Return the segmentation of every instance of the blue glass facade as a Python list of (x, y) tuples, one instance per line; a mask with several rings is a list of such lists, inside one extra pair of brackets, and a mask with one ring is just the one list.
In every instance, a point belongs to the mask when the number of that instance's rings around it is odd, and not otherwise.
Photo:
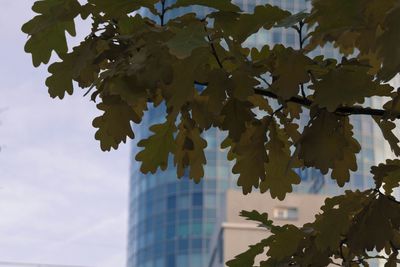
[[(206, 150), (207, 164), (205, 171), (205, 178), (198, 185), (184, 176), (180, 181), (176, 177), (176, 170), (172, 167), (163, 172), (158, 172), (153, 175), (142, 175), (136, 162), (132, 167), (130, 201), (128, 266), (147, 267), (173, 267), (178, 266), (201, 267), (207, 264), (209, 243), (219, 211), (217, 210), (218, 204), (226, 189), (233, 186), (233, 181), (230, 175), (230, 170), (226, 162), (226, 152), (220, 150), (216, 144), (222, 141), (223, 134), (214, 129), (208, 131), (205, 137), (209, 143)], [(146, 116), (143, 125), (151, 125), (161, 118), (164, 111), (162, 107), (150, 111)], [(169, 162), (169, 166), (173, 166), (173, 162)]]
[[(224, 133), (211, 128), (204, 136), (208, 143), (206, 151), (207, 163), (205, 170), (205, 177), (200, 184), (196, 184), (185, 177), (180, 180), (176, 179), (176, 172), (172, 160), (169, 164), (170, 168), (163, 172), (159, 171), (153, 175), (144, 175), (140, 173), (138, 164), (132, 159), (130, 187), (130, 203), (128, 257), (128, 267), (205, 267), (209, 259), (209, 244), (218, 216), (225, 212), (218, 210), (226, 189), (235, 187), (236, 179), (231, 173), (231, 163), (226, 160), (226, 152), (219, 149), (218, 145), (224, 138)], [(382, 144), (382, 140), (373, 137), (373, 123), (371, 119), (366, 117), (358, 117), (353, 120), (354, 131), (363, 148), (362, 152), (357, 156), (359, 168), (346, 188), (357, 188), (362, 189), (372, 186), (369, 171), (370, 166), (375, 163), (375, 155), (374, 146)], [(301, 175), (303, 182), (294, 189), (298, 192), (333, 194), (339, 193), (344, 189), (339, 189), (334, 181), (315, 170), (297, 170)], [(274, 29), (268, 32), (262, 31), (252, 36), (246, 41), (246, 45), (256, 47), (263, 44), (271, 44), (282, 42), (288, 46), (296, 47), (299, 39), (292, 29)], [(298, 12), (308, 9), (309, 1), (301, 0), (276, 0), (264, 1), (247, 0), (240, 1), (235, 1), (244, 10), (251, 12), (256, 4), (263, 4), (268, 3), (280, 6), (292, 12)], [(160, 121), (164, 118), (164, 107), (149, 110), (140, 127), (136, 128), (137, 140), (147, 136), (149, 126)], [(324, 54), (329, 57), (338, 57), (337, 51), (328, 47), (315, 52)], [(201, 8), (194, 10), (198, 13), (206, 13), (206, 9)], [(134, 143), (132, 155), (136, 155), (137, 149)], [(181, 14), (169, 14), (169, 16), (176, 16)]]

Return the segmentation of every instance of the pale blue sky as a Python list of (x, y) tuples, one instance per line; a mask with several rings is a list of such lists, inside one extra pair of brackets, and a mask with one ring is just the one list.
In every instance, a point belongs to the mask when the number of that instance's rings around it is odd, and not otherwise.
[[(101, 152), (93, 136), (95, 131), (91, 125), (91, 120), (98, 114), (93, 103), (82, 97), (84, 92), (78, 90), (76, 95), (62, 100), (54, 100), (49, 97), (44, 83), (47, 73), (45, 67), (33, 68), (29, 54), (24, 54), (23, 45), (27, 38), (20, 30), (21, 25), (33, 15), (30, 9), (34, 1), (30, 0), (0, 0), (1, 13), (0, 20), (0, 110), (0, 144), (2, 148), (0, 155), (0, 261), (10, 261), (81, 265), (97, 267), (121, 267), (125, 265), (129, 155), (129, 145), (124, 145), (116, 152), (107, 153)], [(81, 32), (85, 30), (83, 25), (79, 25)]]

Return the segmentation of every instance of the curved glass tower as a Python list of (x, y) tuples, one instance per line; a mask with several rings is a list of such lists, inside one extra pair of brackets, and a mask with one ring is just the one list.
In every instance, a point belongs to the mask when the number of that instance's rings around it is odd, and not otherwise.
[[(171, 267), (176, 266), (201, 267), (207, 264), (209, 243), (219, 211), (217, 210), (219, 199), (228, 187), (233, 186), (230, 176), (230, 168), (226, 161), (226, 154), (217, 147), (216, 143), (222, 141), (223, 135), (214, 129), (208, 131), (205, 135), (208, 145), (206, 150), (207, 164), (205, 168), (205, 178), (198, 185), (184, 176), (180, 181), (176, 177), (176, 170), (172, 167), (163, 172), (158, 172), (153, 175), (143, 175), (138, 171), (139, 167), (136, 162), (132, 167), (130, 201), (129, 238), (129, 255), (128, 266), (133, 267)], [(151, 125), (163, 116), (164, 109), (154, 109), (148, 113), (144, 121), (144, 125)], [(173, 162), (169, 162), (169, 166), (173, 166)]]
[[(209, 244), (218, 216), (224, 213), (219, 208), (226, 189), (235, 187), (236, 179), (231, 173), (231, 163), (226, 160), (226, 152), (219, 149), (218, 145), (224, 138), (224, 133), (212, 129), (203, 134), (208, 143), (206, 152), (207, 162), (205, 169), (205, 177), (200, 184), (196, 184), (185, 177), (180, 180), (176, 179), (176, 172), (171, 161), (170, 168), (163, 172), (158, 172), (153, 175), (144, 175), (140, 173), (138, 164), (132, 159), (130, 187), (130, 203), (128, 257), (128, 267), (202, 267), (207, 265), (209, 260)], [(358, 117), (353, 120), (354, 131), (363, 148), (358, 157), (359, 168), (346, 188), (361, 189), (371, 187), (373, 183), (369, 173), (369, 168), (377, 159), (377, 152), (376, 147), (382, 147), (383, 142), (381, 138), (375, 137), (380, 135), (374, 127), (371, 119), (367, 117)], [(309, 193), (337, 194), (344, 190), (337, 187), (336, 182), (316, 171), (310, 170), (299, 171), (303, 181), (294, 191)], [(287, 46), (297, 47), (298, 37), (292, 29), (275, 29), (268, 32), (260, 32), (250, 37), (245, 43), (249, 46), (256, 47), (265, 44), (283, 43)], [(268, 3), (279, 6), (293, 12), (307, 10), (309, 2), (305, 0), (238, 0), (232, 1), (240, 5), (244, 11), (252, 12), (256, 4), (264, 4)], [(162, 120), (165, 115), (162, 107), (148, 111), (140, 127), (136, 127), (137, 140), (146, 137), (148, 133), (148, 127)], [(337, 53), (333, 48), (325, 48), (317, 52), (330, 57), (338, 57)], [(199, 8), (191, 11), (204, 14), (208, 9)], [(134, 143), (132, 155), (136, 155), (137, 149)], [(168, 14), (174, 16), (181, 14)]]

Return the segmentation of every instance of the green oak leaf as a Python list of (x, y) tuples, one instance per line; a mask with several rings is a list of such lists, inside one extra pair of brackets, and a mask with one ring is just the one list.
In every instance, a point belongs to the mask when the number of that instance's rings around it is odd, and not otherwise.
[(118, 22), (118, 29), (120, 34), (124, 36), (125, 35), (132, 35), (140, 33), (138, 32), (143, 32), (147, 30), (149, 30), (150, 26), (145, 23), (150, 21), (146, 18), (144, 18), (138, 14), (134, 15), (136, 16), (125, 16), (119, 19)]
[(364, 3), (367, 1), (359, 0), (350, 1), (342, 0), (317, 0), (313, 2), (313, 6), (310, 15), (307, 19), (306, 22), (312, 25), (316, 24), (317, 25), (311, 34), (312, 37), (311, 44), (318, 44), (323, 45), (328, 41), (341, 37), (342, 33), (349, 29), (362, 27), (364, 22), (363, 15), (364, 17), (363, 10), (365, 8)]
[(227, 97), (226, 91), (232, 89), (234, 85), (233, 84), (231, 79), (229, 79), (228, 74), (224, 70), (220, 69), (213, 69), (209, 74), (207, 80), (208, 80), (208, 84), (204, 90), (201, 93), (202, 96), (206, 96), (208, 99), (207, 107), (208, 105), (208, 110), (214, 113), (220, 114), (224, 103)]
[(342, 241), (342, 237), (346, 234), (350, 226), (350, 222), (348, 214), (345, 210), (337, 209), (330, 209), (321, 215), (317, 215), (314, 224), (314, 228), (318, 233), (315, 239), (316, 247), (317, 245), (318, 250), (323, 251), (327, 249), (333, 250), (340, 246), (340, 242)]
[(222, 12), (215, 12), (209, 15), (210, 17), (215, 19), (215, 28), (220, 28), (223, 32), (224, 35), (233, 37), (235, 41), (239, 43), (243, 43), (248, 37), (257, 32), (262, 28), (269, 29), (273, 27), (276, 23), (289, 16), (290, 16), (290, 12), (283, 10), (278, 7), (267, 4), (268, 5), (260, 5), (256, 6), (252, 14), (246, 13)]
[(357, 166), (355, 154), (359, 153), (361, 148), (356, 139), (354, 139), (351, 125), (348, 118), (335, 115), (324, 110), (318, 110), (315, 116), (309, 125), (305, 127), (302, 136), (297, 145), (299, 152), (299, 158), (303, 160), (306, 166), (319, 168), (323, 174), (327, 173), (329, 169), (333, 169), (332, 178), (336, 179), (339, 185), (342, 186), (350, 179), (350, 171), (357, 171)]
[(264, 249), (269, 245), (270, 239), (264, 239), (259, 242), (259, 243), (252, 245), (250, 245), (248, 250), (234, 257), (236, 258), (225, 263), (229, 267), (235, 267), (252, 266), (254, 265), (255, 259), (256, 256), (263, 253)]
[(251, 110), (252, 105), (246, 101), (241, 101), (234, 98), (230, 98), (223, 107), (221, 113), (223, 117), (221, 128), (228, 131), (228, 136), (235, 141), (239, 141), (241, 136), (246, 130), (246, 123), (251, 121), (256, 116)]
[(117, 149), (119, 144), (122, 142), (126, 142), (127, 137), (134, 139), (134, 134), (131, 126), (131, 122), (139, 123), (141, 120), (141, 116), (136, 113), (130, 106), (118, 97), (114, 96), (112, 97), (103, 98), (103, 102), (98, 104), (97, 107), (100, 110), (104, 111), (103, 115), (98, 117), (93, 120), (93, 126), (98, 129), (95, 135), (95, 138), (100, 141), (101, 149), (106, 152), (112, 148)]
[(302, 53), (295, 50), (291, 48), (286, 48), (282, 45), (278, 45), (274, 47), (272, 52), (276, 57), (274, 66), (272, 72), (274, 78), (274, 82), (272, 83), (271, 90), (274, 92), (284, 100), (288, 100), (292, 97), (297, 95), (299, 91), (300, 85), (308, 82), (310, 78), (308, 71), (309, 70), (309, 66), (313, 64), (312, 60), (306, 56)]
[[(264, 163), (266, 175), (265, 179), (260, 182), (260, 191), (265, 192), (269, 190), (272, 198), (278, 198), (279, 200), (283, 200), (287, 194), (293, 190), (292, 186), (300, 183), (301, 179), (292, 169), (293, 160), (291, 156), (288, 138), (282, 129), (281, 130), (273, 120), (269, 127), (269, 139), (270, 139), (266, 145), (266, 149), (268, 150), (268, 161)], [(264, 161), (258, 161), (259, 164)]]
[(267, 152), (265, 148), (266, 135), (265, 132), (265, 121), (256, 121), (247, 127), (241, 136), (240, 140), (232, 149), (236, 156), (236, 162), (232, 169), (232, 173), (239, 174), (237, 185), (242, 187), (243, 194), (251, 193), (253, 187), (258, 188), (259, 186), (260, 180), (265, 180), (265, 171), (264, 166), (262, 163), (267, 161)]
[(242, 10), (236, 5), (231, 2), (231, 0), (217, 0), (219, 1), (211, 0), (177, 0), (175, 4), (174, 4), (169, 8), (175, 8), (186, 7), (195, 5), (209, 7), (218, 10), (228, 12), (238, 12)]
[(201, 78), (205, 71), (207, 67), (207, 63), (206, 59), (210, 56), (209, 52), (207, 48), (198, 48), (195, 53), (188, 57), (182, 60), (176, 60), (173, 65), (173, 78), (171, 83), (163, 87), (163, 95), (166, 101), (168, 114), (172, 117), (176, 117), (181, 109), (184, 105), (193, 101), (195, 94), (196, 90), (194, 86), (196, 81), (198, 77)]
[(137, 0), (133, 1), (129, 0), (115, 0), (111, 1), (107, 0), (89, 0), (88, 2), (94, 6), (96, 11), (100, 13), (103, 12), (108, 16), (112, 18), (123, 17), (129, 14), (142, 8), (147, 8), (154, 14), (158, 13), (156, 7), (155, 9), (155, 4), (159, 2), (158, 0)]
[(259, 95), (255, 94), (252, 95), (247, 98), (247, 99), (253, 106), (257, 108), (270, 114), (274, 113), (273, 112), (273, 110), (267, 99)]
[(142, 88), (136, 86), (137, 82), (134, 76), (113, 76), (104, 80), (102, 84), (102, 94), (106, 93), (112, 95), (118, 96), (132, 108), (136, 113), (139, 117), (143, 117), (145, 109), (147, 111), (147, 99), (148, 95), (146, 91)]
[(233, 96), (241, 101), (246, 101), (249, 97), (254, 95), (254, 89), (258, 84), (259, 86), (259, 81), (254, 78), (251, 74), (244, 70), (237, 70), (232, 73), (233, 92)]
[(396, 128), (396, 124), (393, 122), (379, 118), (380, 117), (374, 117), (374, 119), (377, 124), (380, 128), (384, 137), (389, 144), (393, 153), (397, 156), (400, 156), (400, 141), (397, 137), (392, 131)]
[(78, 46), (74, 48), (72, 52), (61, 56), (62, 61), (56, 62), (49, 66), (48, 70), (52, 75), (46, 79), (46, 84), (48, 87), (50, 96), (54, 98), (57, 97), (61, 99), (64, 97), (65, 93), (72, 94), (73, 92), (73, 80), (77, 81), (79, 86), (84, 87), (88, 87), (94, 82), (98, 75), (100, 69), (94, 62), (98, 54), (95, 47), (98, 41), (94, 39), (87, 39)]
[(272, 240), (270, 241), (269, 248), (267, 255), (273, 259), (279, 262), (291, 257), (297, 250), (300, 243), (304, 237), (304, 233), (300, 229), (293, 225), (286, 225), (281, 227), (274, 230), (274, 234), (271, 238)]
[(191, 55), (192, 51), (197, 48), (202, 47), (208, 47), (208, 43), (206, 39), (207, 34), (205, 28), (205, 24), (196, 20), (189, 22), (186, 20), (187, 23), (181, 27), (171, 27), (171, 31), (175, 34), (166, 44), (169, 49), (170, 53), (180, 59), (184, 59)]
[(393, 231), (390, 218), (396, 211), (392, 210), (392, 203), (386, 198), (381, 197), (376, 200), (371, 202), (369, 206), (356, 215), (354, 219), (356, 223), (349, 229), (348, 238), (349, 239), (348, 243), (354, 252), (371, 251), (375, 249), (378, 251), (382, 250), (385, 246), (393, 237)]
[(299, 23), (303, 21), (310, 15), (308, 12), (302, 11), (301, 12), (291, 15), (278, 22), (275, 26), (276, 27), (282, 27), (287, 28), (295, 26)]
[(240, 212), (240, 216), (243, 217), (245, 217), (247, 221), (248, 220), (259, 222), (261, 227), (271, 228), (273, 226), (273, 222), (272, 221), (268, 219), (268, 214), (266, 213), (262, 213), (262, 214), (255, 210), (251, 211), (246, 211), (244, 210)]
[(37, 67), (42, 63), (48, 64), (52, 51), (54, 51), (60, 56), (68, 52), (68, 47), (65, 34), (66, 31), (72, 36), (76, 35), (75, 28), (74, 19), (80, 12), (81, 6), (77, 0), (45, 0), (35, 2), (32, 8), (35, 12), (41, 14), (36, 16), (22, 26), (22, 31), (30, 36), (25, 46), (25, 51), (32, 54), (33, 65)]
[(400, 7), (397, 2), (397, 6), (388, 12), (383, 25), (383, 33), (378, 37), (377, 42), (377, 46), (378, 54), (382, 60), (382, 67), (379, 71), (378, 76), (382, 81), (388, 82), (396, 75), (400, 72), (400, 49), (397, 44), (400, 42), (400, 31), (398, 26), (400, 22)]
[(178, 177), (183, 177), (187, 168), (189, 169), (188, 176), (192, 179), (197, 183), (203, 178), (204, 172), (203, 165), (206, 165), (206, 160), (204, 150), (207, 146), (207, 142), (201, 137), (201, 133), (199, 128), (195, 127), (195, 122), (188, 116), (190, 115), (184, 113), (181, 118), (181, 122), (178, 127), (178, 132), (175, 139), (176, 145), (176, 149), (174, 155), (174, 163), (177, 168), (177, 173)]
[(390, 195), (393, 193), (393, 189), (399, 187), (400, 183), (400, 160), (396, 159), (392, 160), (386, 160), (385, 164), (382, 163), (377, 166), (373, 166), (371, 169), (371, 173), (375, 176), (372, 178), (374, 178), (377, 188), (380, 188), (383, 184), (383, 189), (385, 190), (385, 194)]
[(311, 89), (315, 90), (314, 98), (317, 105), (322, 108), (327, 108), (328, 111), (333, 112), (340, 106), (351, 106), (357, 103), (363, 104), (365, 98), (377, 95), (378, 96), (388, 96), (392, 90), (391, 86), (387, 84), (383, 85), (376, 81), (374, 81), (374, 77), (367, 73), (368, 68), (355, 65), (348, 65), (346, 66), (334, 69), (310, 86)]
[(174, 134), (176, 130), (176, 126), (168, 119), (165, 123), (161, 124), (157, 124), (150, 127), (150, 129), (154, 134), (147, 138), (142, 140), (138, 143), (138, 147), (143, 147), (143, 150), (136, 155), (135, 159), (142, 162), (140, 169), (143, 173), (155, 173), (158, 168), (165, 170), (168, 166), (168, 158), (169, 154), (175, 151), (176, 145), (174, 139)]
[(397, 267), (398, 265), (398, 252), (396, 252), (392, 253), (389, 257), (388, 260), (385, 264), (384, 267)]

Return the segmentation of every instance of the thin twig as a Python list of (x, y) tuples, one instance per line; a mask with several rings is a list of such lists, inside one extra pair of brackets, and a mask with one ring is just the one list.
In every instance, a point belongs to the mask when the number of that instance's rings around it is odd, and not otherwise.
[[(303, 45), (304, 43), (302, 35), (303, 29), (305, 23), (302, 21), (299, 22), (299, 27), (297, 27), (293, 28), (297, 31), (299, 39), (299, 46), (300, 50), (303, 50)], [(301, 89), (301, 93), (303, 98), (306, 98), (305, 90), (303, 82), (300, 87)]]
[(397, 204), (400, 204), (400, 201), (397, 201), (394, 197), (390, 196), (387, 195), (383, 193), (378, 189), (374, 189), (375, 192), (379, 194), (379, 195), (388, 199), (388, 200), (393, 202)]
[(271, 85), (266, 79), (261, 76), (256, 77), (259, 78), (261, 80), (270, 87)]
[(86, 97), (91, 91), (95, 86), (93, 85), (91, 86), (90, 87), (86, 92), (85, 92), (83, 96)]
[(159, 16), (160, 18), (160, 22), (161, 26), (164, 26), (164, 19), (166, 10), (165, 9), (165, 0), (161, 0), (161, 14)]
[(301, 50), (303, 49), (304, 41), (306, 40), (303, 40), (303, 36), (302, 31), (305, 24), (303, 20), (299, 22), (299, 32), (298, 30), (299, 35), (300, 49)]
[(300, 85), (302, 97), (305, 99), (306, 99), (305, 89), (304, 88), (304, 84), (303, 83)]
[(207, 27), (208, 26), (204, 25), (204, 31), (205, 29), (207, 39), (210, 45), (210, 47), (212, 51), (212, 53), (218, 64), (221, 69), (223, 69), (223, 66), (221, 61), (218, 55), (214, 44), (208, 32)]
[(283, 110), (284, 108), (284, 107), (282, 104), (279, 108), (272, 112), (274, 113), (271, 114), (271, 118), (272, 117), (277, 113)]

